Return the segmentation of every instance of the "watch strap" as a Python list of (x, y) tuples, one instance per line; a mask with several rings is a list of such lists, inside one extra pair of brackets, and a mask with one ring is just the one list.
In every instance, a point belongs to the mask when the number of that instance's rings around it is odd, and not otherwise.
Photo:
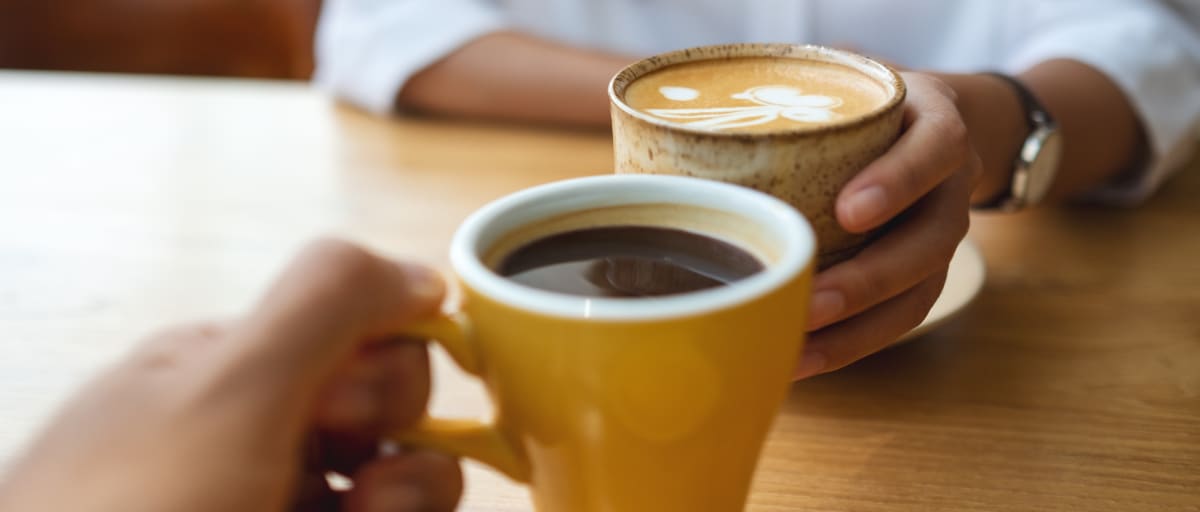
[[(1049, 122), (1049, 117), (1044, 108), (1029, 88), (1019, 80), (1007, 74), (996, 72), (987, 72), (983, 74), (997, 78), (1008, 84), (1015, 94), (1024, 112), (1024, 118), (1027, 130), (1026, 138), (1031, 136), (1039, 126), (1039, 115), (1042, 122)], [(1014, 160), (1004, 187), (992, 197), (973, 206), (976, 209), (1006, 209), (1017, 199), (1013, 188), (1014, 176), (1019, 165), (1023, 165), (1020, 149)]]

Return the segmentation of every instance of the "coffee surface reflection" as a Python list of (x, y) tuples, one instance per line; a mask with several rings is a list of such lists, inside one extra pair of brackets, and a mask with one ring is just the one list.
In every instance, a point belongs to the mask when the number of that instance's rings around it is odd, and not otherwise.
[(498, 269), (499, 273), (518, 283), (543, 290), (580, 296), (626, 298), (667, 296), (693, 292), (720, 286), (746, 278), (763, 270), (763, 264), (750, 253), (727, 242), (702, 234), (671, 228), (633, 226), (612, 226), (576, 230), (549, 236), (525, 245), (506, 257)]

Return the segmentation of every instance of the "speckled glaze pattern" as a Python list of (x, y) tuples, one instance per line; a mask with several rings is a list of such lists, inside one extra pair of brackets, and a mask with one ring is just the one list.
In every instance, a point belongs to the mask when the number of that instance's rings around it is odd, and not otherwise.
[[(616, 75), (610, 84), (616, 172), (683, 175), (735, 183), (775, 195), (799, 209), (809, 219), (818, 237), (820, 266), (825, 267), (850, 257), (875, 234), (853, 234), (841, 229), (835, 218), (834, 207), (837, 194), (850, 179), (889, 148), (900, 134), (906, 88), (897, 72), (880, 63), (848, 52), (816, 46), (784, 44), (734, 44), (687, 49), (651, 57), (633, 64)], [(850, 66), (884, 83), (895, 94), (875, 111), (827, 125), (764, 133), (717, 132), (692, 129), (641, 113), (622, 103), (625, 87), (641, 76), (667, 66), (702, 60), (738, 58), (756, 56), (783, 57), (817, 60)]]

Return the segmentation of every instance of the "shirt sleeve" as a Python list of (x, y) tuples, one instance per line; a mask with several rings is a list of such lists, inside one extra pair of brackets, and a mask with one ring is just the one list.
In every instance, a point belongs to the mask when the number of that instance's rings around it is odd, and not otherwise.
[(1004, 68), (1009, 72), (1017, 73), (1045, 60), (1064, 58), (1080, 61), (1106, 74), (1130, 99), (1143, 124), (1149, 143), (1148, 160), (1094, 192), (1091, 199), (1110, 203), (1131, 204), (1145, 199), (1172, 173), (1185, 163), (1197, 146), (1197, 121), (1200, 117), (1200, 37), (1189, 21), (1161, 4), (1144, 1), (1091, 0), (1063, 2), (1039, 2), (1027, 14), (1032, 21), (1007, 57)]
[(317, 65), (313, 80), (319, 87), (329, 90), (344, 100), (378, 114), (384, 114), (393, 111), (396, 94), (411, 76), (468, 42), (484, 34), (504, 28), (504, 19), (497, 9), (481, 0), (325, 0), (316, 36)]

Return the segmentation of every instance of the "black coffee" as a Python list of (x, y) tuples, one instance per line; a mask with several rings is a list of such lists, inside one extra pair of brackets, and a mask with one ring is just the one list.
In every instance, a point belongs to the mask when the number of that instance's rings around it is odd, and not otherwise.
[(763, 264), (751, 254), (733, 245), (711, 237), (678, 229), (631, 226), (615, 226), (578, 230), (554, 235), (529, 243), (511, 254), (500, 264), (499, 273), (519, 283), (544, 290), (575, 295), (598, 297), (650, 297), (680, 294), (721, 286), (750, 276), (763, 270)]

